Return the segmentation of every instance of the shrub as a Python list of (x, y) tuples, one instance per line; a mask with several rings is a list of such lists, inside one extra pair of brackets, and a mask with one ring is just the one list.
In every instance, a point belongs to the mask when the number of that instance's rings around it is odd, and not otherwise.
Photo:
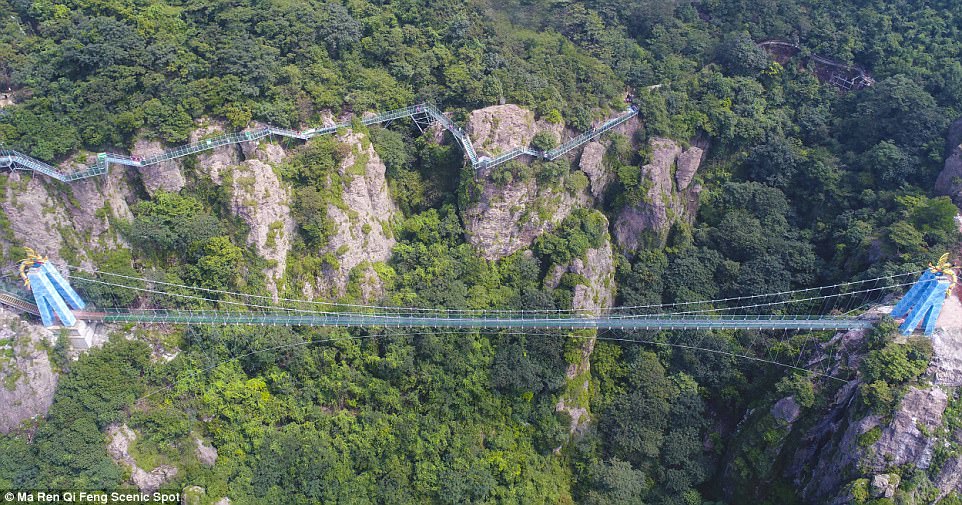
[(558, 138), (552, 131), (540, 131), (532, 138), (531, 146), (542, 151), (547, 151), (555, 147), (558, 143)]

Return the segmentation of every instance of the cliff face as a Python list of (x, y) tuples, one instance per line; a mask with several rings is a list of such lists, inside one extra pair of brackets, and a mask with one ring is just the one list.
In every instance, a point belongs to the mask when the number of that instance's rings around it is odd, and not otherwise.
[[(892, 412), (874, 412), (860, 405), (859, 390), (863, 384), (861, 376), (842, 384), (820, 410), (807, 412), (794, 405), (794, 397), (787, 397), (749, 412), (731, 438), (736, 441), (727, 462), (723, 474), (726, 494), (733, 496), (768, 479), (780, 478), (793, 482), (805, 504), (833, 504), (866, 503), (873, 498), (893, 498), (899, 503), (914, 504), (933, 503), (953, 492), (962, 494), (962, 456), (956, 448), (962, 444), (959, 413), (959, 391), (962, 357), (958, 342), (962, 341), (962, 303), (953, 295), (947, 302), (932, 340), (934, 353), (928, 369), (919, 384), (907, 386)], [(839, 362), (854, 367), (863, 358), (865, 330), (842, 332), (822, 346), (826, 353), (814, 359), (827, 360), (829, 348)], [(815, 394), (832, 394), (830, 384), (821, 383)], [(747, 454), (756, 450), (763, 452), (765, 457), (750, 458)], [(764, 434), (765, 443), (749, 436), (752, 432)], [(747, 460), (754, 473), (743, 474)], [(742, 480), (753, 474), (751, 481)]]
[(328, 184), (340, 184), (341, 199), (342, 205), (328, 205), (328, 217), (335, 223), (336, 229), (325, 250), (336, 255), (337, 265), (329, 269), (322, 278), (317, 279), (317, 286), (304, 286), (304, 293), (309, 296), (343, 296), (352, 275), (359, 279), (362, 298), (369, 300), (377, 298), (382, 290), (382, 284), (373, 268), (374, 263), (387, 261), (396, 242), (391, 231), (391, 221), (397, 218), (399, 210), (390, 196), (385, 175), (386, 167), (367, 138), (362, 134), (348, 131), (337, 140), (350, 151), (337, 168), (340, 181), (328, 181)]
[[(109, 173), (106, 177), (89, 179), (66, 185), (55, 185), (43, 176), (33, 176), (23, 172), (2, 173), (0, 179), (6, 184), (0, 192), (0, 204), (10, 226), (0, 229), (0, 246), (6, 254), (12, 244), (30, 247), (47, 256), (62, 267), (68, 260), (89, 266), (91, 253), (127, 246), (110, 223), (110, 218), (128, 220), (133, 217), (127, 203), (133, 200), (133, 191), (127, 174), (120, 170)], [(8, 258), (15, 261), (21, 258)]]
[(45, 415), (52, 402), (57, 382), (57, 375), (53, 370), (44, 346), (49, 333), (38, 325), (26, 323), (18, 315), (0, 309), (0, 403), (3, 407), (0, 411), (0, 433), (7, 433), (17, 430), (23, 422), (36, 417)]
[(962, 117), (950, 125), (946, 141), (945, 163), (943, 169), (939, 175), (935, 186), (935, 190), (937, 194), (950, 196), (957, 206), (962, 206)]
[[(615, 293), (614, 258), (610, 237), (606, 236), (602, 246), (588, 250), (583, 258), (576, 258), (568, 265), (555, 265), (545, 279), (546, 286), (556, 288), (565, 272), (582, 276), (587, 282), (575, 286), (572, 301), (572, 308), (582, 314), (597, 316), (604, 314), (613, 305)], [(572, 435), (580, 435), (589, 427), (591, 415), (584, 400), (588, 396), (591, 387), (590, 360), (596, 341), (596, 334), (593, 332), (581, 341), (579, 360), (570, 364), (564, 374), (569, 384), (556, 405), (556, 410), (567, 414), (571, 420), (569, 431)]]
[[(533, 240), (562, 221), (575, 206), (585, 206), (591, 201), (587, 191), (570, 191), (564, 186), (569, 175), (548, 183), (539, 181), (532, 177), (503, 184), (496, 183), (491, 175), (502, 166), (474, 174), (477, 191), (471, 204), (462, 210), (467, 239), (487, 259), (498, 259), (530, 246)], [(466, 129), (480, 155), (494, 155), (521, 146), (526, 146), (539, 131), (551, 131), (560, 140), (563, 126), (542, 122), (535, 122), (533, 113), (516, 105), (500, 105), (477, 110), (470, 115)]]
[(295, 224), (290, 211), (290, 189), (280, 179), (274, 169), (274, 165), (279, 164), (284, 156), (283, 149), (270, 143), (255, 147), (251, 146), (245, 150), (245, 155), (248, 159), (233, 168), (231, 174), (231, 204), (232, 212), (242, 218), (251, 227), (247, 242), (254, 247), (259, 255), (268, 260), (270, 265), (265, 270), (269, 287), (276, 299), (277, 295), (277, 285), (283, 281), (291, 240), (295, 231)]
[[(650, 162), (642, 167), (641, 175), (648, 187), (642, 203), (626, 206), (617, 217), (614, 226), (614, 234), (619, 245), (627, 251), (635, 251), (646, 245), (659, 245), (663, 244), (673, 223), (681, 220), (692, 222), (697, 211), (698, 197), (701, 190), (700, 185), (691, 184), (704, 156), (704, 148), (696, 145), (683, 149), (676, 141), (657, 137), (649, 140)], [(654, 237), (654, 244), (646, 244), (644, 239), (647, 233)]]

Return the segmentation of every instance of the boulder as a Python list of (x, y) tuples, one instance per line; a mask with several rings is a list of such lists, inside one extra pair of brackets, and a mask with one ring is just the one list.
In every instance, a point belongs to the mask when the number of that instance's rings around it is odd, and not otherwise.
[(775, 403), (771, 410), (773, 416), (781, 421), (788, 423), (793, 423), (800, 416), (801, 408), (798, 404), (793, 396), (788, 396)]
[(204, 441), (200, 438), (195, 438), (195, 455), (200, 463), (206, 466), (212, 466), (216, 463), (218, 455), (216, 448), (211, 445), (206, 445)]
[(871, 492), (873, 497), (878, 498), (892, 498), (900, 482), (900, 478), (898, 474), (876, 474), (871, 481)]
[(143, 493), (150, 494), (157, 490), (160, 486), (174, 478), (178, 472), (178, 468), (168, 465), (160, 465), (149, 471), (140, 468), (129, 452), (129, 446), (136, 441), (136, 433), (125, 425), (113, 425), (108, 427), (107, 434), (110, 439), (107, 449), (109, 454), (117, 463), (126, 466), (130, 469), (130, 481)]

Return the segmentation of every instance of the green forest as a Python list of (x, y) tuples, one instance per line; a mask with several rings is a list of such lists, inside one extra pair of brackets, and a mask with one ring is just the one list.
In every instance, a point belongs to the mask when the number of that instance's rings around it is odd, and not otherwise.
[[(320, 124), (325, 114), (376, 112), (431, 101), (462, 125), (472, 110), (509, 102), (579, 132), (625, 108), (625, 90), (633, 90), (642, 126), (633, 139), (611, 133), (604, 163), (616, 174), (602, 206), (576, 209), (527, 249), (498, 260), (485, 260), (466, 238), (463, 210), (476, 197), (473, 177), (456, 142), (435, 143), (411, 124), (362, 127), (386, 166), (390, 193), (402, 216), (388, 225), (395, 241), (389, 262), (374, 266), (386, 287), (379, 305), (451, 309), (568, 310), (580, 278), (567, 273), (554, 289), (544, 283), (551, 266), (567, 264), (606, 240), (616, 214), (645, 200), (645, 142), (654, 137), (712, 142), (698, 179), (704, 188), (695, 224), (675, 223), (666, 240), (634, 252), (615, 249), (616, 305), (634, 306), (746, 296), (916, 271), (958, 245), (957, 207), (931, 190), (944, 161), (946, 128), (962, 114), (962, 7), (957, 0), (695, 0), (324, 1), (320, 0), (0, 0), (0, 90), (10, 89), (17, 104), (0, 109), (0, 145), (52, 163), (110, 149), (129, 149), (139, 137), (174, 145), (186, 142), (200, 118), (217, 117), (237, 130), (258, 121), (292, 129)], [(577, 398), (593, 419), (582, 433), (569, 433), (570, 418), (555, 407), (570, 385), (565, 373), (593, 333), (216, 326), (193, 325), (156, 331), (130, 326), (73, 362), (59, 345), (49, 351), (61, 374), (49, 414), (16, 433), (0, 436), (0, 488), (110, 489), (128, 487), (130, 474), (107, 454), (107, 427), (122, 422), (139, 434), (131, 453), (144, 468), (169, 463), (180, 470), (161, 490), (204, 489), (196, 504), (229, 496), (233, 504), (765, 504), (804, 503), (797, 487), (783, 476), (773, 447), (786, 441), (773, 418), (730, 436), (755, 408), (793, 394), (811, 424), (840, 384), (732, 355), (764, 357), (773, 345), (790, 357), (833, 335), (735, 331), (689, 332), (605, 331), (590, 354), (590, 387)], [(232, 212), (228, 190), (207, 178), (190, 177), (181, 192), (139, 193), (130, 220), (110, 222), (131, 247), (93, 252), (97, 269), (208, 289), (208, 300), (134, 292), (101, 284), (80, 285), (94, 306), (207, 308), (238, 300), (230, 292), (269, 296), (268, 262), (246, 244), (250, 229)], [(297, 227), (280, 296), (303, 297), (297, 287), (339, 260), (322, 252), (335, 232), (328, 208), (345, 204), (328, 183), (348, 153), (330, 136), (292, 147), (278, 172), (292, 192), (291, 211)], [(932, 350), (923, 340), (896, 345), (888, 320), (870, 333), (860, 365), (842, 367), (843, 378), (862, 377), (857, 408), (886, 415), (924, 371)], [(817, 54), (868, 69), (876, 83), (860, 91), (840, 92), (797, 61), (778, 64), (755, 42), (772, 38), (797, 41), (805, 55)], [(531, 180), (584, 189), (584, 177), (564, 158), (559, 161), (507, 164), (490, 176), (501, 186)], [(194, 453), (196, 436), (217, 447), (217, 464), (204, 466)], [(718, 349), (718, 353), (622, 341), (649, 340)], [(150, 358), (156, 346), (181, 350), (169, 363)], [(341, 302), (361, 303), (360, 280), (354, 279)], [(18, 261), (24, 250), (12, 246), (3, 262)], [(533, 145), (550, 148), (557, 139), (540, 136)], [(897, 503), (864, 497), (855, 491), (857, 503)]]

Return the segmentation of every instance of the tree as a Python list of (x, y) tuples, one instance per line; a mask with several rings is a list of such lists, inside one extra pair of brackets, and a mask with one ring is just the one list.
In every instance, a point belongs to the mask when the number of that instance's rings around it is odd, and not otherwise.
[(236, 285), (236, 281), (241, 272), (244, 257), (242, 249), (234, 244), (228, 236), (218, 236), (210, 239), (203, 248), (202, 254), (198, 259), (192, 272), (195, 282), (199, 285), (214, 289), (224, 290)]
[(582, 503), (586, 505), (631, 505), (643, 503), (647, 490), (645, 474), (641, 471), (632, 468), (631, 464), (616, 458), (607, 461), (593, 463), (589, 469), (591, 487), (587, 492)]
[(747, 32), (733, 32), (726, 36), (718, 49), (717, 58), (730, 72), (742, 75), (750, 75), (755, 74), (768, 67), (770, 60), (767, 53), (755, 43)]
[(750, 168), (749, 174), (751, 179), (782, 189), (789, 188), (801, 164), (801, 157), (797, 152), (797, 143), (778, 135), (771, 135), (766, 143), (754, 147), (747, 161)]
[(153, 200), (140, 202), (134, 209), (135, 218), (130, 233), (136, 245), (152, 253), (164, 255), (173, 253), (183, 255), (198, 243), (202, 243), (221, 232), (221, 228), (216, 218), (207, 213), (200, 202), (192, 197), (160, 191), (154, 194)]
[[(850, 139), (861, 149), (866, 149), (883, 141), (888, 141), (911, 154), (916, 155), (928, 144), (934, 142), (941, 144), (940, 134), (948, 121), (940, 111), (933, 97), (913, 79), (903, 75), (898, 75), (884, 79), (858, 95), (852, 117), (839, 125), (847, 132), (843, 137)], [(859, 128), (849, 128), (853, 124), (858, 124)]]
[(531, 142), (533, 148), (543, 151), (547, 151), (555, 147), (558, 142), (557, 137), (552, 131), (546, 130), (542, 130), (535, 134)]
[(897, 187), (910, 180), (917, 170), (917, 160), (913, 157), (906, 154), (903, 150), (893, 143), (888, 141), (881, 141), (866, 152), (864, 164), (867, 170), (876, 175), (881, 183), (887, 187)]

